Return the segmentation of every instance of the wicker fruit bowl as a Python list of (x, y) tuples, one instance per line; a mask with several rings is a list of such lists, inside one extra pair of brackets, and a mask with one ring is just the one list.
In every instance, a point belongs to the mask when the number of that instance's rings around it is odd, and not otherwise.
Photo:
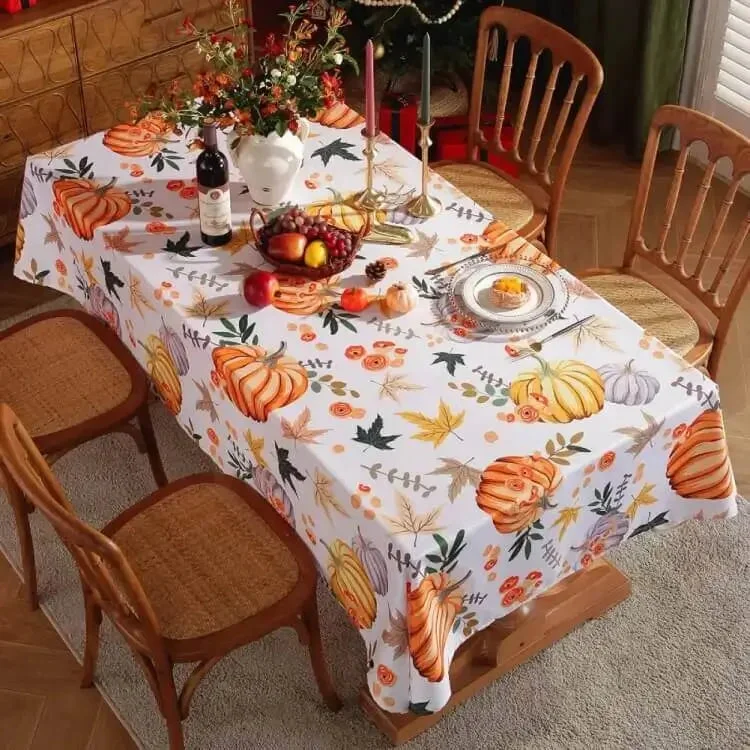
[(286, 275), (299, 276), (317, 280), (341, 273), (351, 265), (370, 226), (367, 221), (357, 234), (341, 229), (326, 222), (324, 218), (309, 216), (302, 208), (292, 207), (282, 214), (269, 221), (264, 213), (256, 208), (251, 212), (250, 226), (257, 249), (266, 261), (275, 267), (278, 272)]

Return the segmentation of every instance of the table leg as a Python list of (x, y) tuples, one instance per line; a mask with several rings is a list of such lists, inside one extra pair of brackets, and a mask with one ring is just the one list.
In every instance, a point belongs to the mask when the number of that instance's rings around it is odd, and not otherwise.
[(449, 712), (503, 674), (529, 659), (541, 650), (554, 643), (586, 621), (598, 617), (630, 595), (630, 583), (626, 576), (605, 560), (598, 560), (587, 569), (571, 575), (529, 603), (520, 607), (509, 615), (496, 621), (464, 642), (454, 656), (450, 672), (453, 693), (450, 702), (439, 712), (427, 715), (389, 713), (375, 703), (366, 686), (360, 691), (360, 704), (364, 712), (377, 727), (396, 745), (406, 742), (437, 723)]

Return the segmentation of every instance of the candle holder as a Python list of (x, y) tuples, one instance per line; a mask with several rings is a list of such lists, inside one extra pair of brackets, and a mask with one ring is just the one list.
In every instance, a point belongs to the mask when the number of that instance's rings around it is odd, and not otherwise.
[(364, 190), (354, 196), (354, 204), (369, 211), (373, 211), (380, 207), (384, 199), (383, 193), (375, 190), (373, 186), (374, 168), (374, 160), (376, 153), (375, 142), (377, 134), (369, 135), (365, 129), (361, 132), (365, 139), (365, 147), (362, 152), (366, 159), (366, 186)]
[(442, 205), (439, 200), (429, 195), (428, 190), (429, 172), (428, 168), (429, 152), (429, 148), (432, 142), (429, 137), (430, 129), (434, 123), (434, 119), (426, 123), (419, 122), (421, 154), (422, 158), (422, 192), (407, 204), (406, 208), (409, 214), (418, 218), (429, 218), (435, 216), (440, 212)]

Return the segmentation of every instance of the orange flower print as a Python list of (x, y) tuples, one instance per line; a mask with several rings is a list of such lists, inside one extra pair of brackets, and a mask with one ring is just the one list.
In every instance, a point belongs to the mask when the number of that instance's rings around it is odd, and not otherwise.
[(530, 423), (537, 422), (539, 418), (539, 413), (537, 409), (529, 405), (520, 406), (516, 411), (517, 414), (522, 421), (526, 423)]
[(388, 361), (385, 356), (378, 354), (369, 354), (362, 361), (362, 365), (366, 370), (375, 371), (382, 370), (388, 366)]
[(492, 569), (496, 564), (497, 562), (497, 558), (491, 558), (485, 562), (484, 565), (484, 569), (488, 571)]
[(687, 425), (684, 423), (682, 423), (673, 429), (672, 436), (674, 439), (678, 439), (684, 435), (687, 430)]
[(184, 188), (185, 184), (183, 180), (169, 180), (166, 186), (167, 190), (175, 192), (179, 192)]
[(360, 483), (358, 486), (358, 490), (363, 493), (368, 493), (372, 490), (370, 486), (366, 484)]
[(506, 579), (500, 586), (500, 593), (505, 593), (511, 590), (517, 586), (519, 581), (518, 576), (511, 576)]
[(608, 451), (600, 458), (598, 464), (598, 468), (600, 471), (604, 471), (610, 467), (614, 462), (616, 454), (612, 451)]
[(147, 224), (146, 226), (146, 230), (148, 233), (159, 234), (170, 234), (175, 233), (176, 229), (160, 221), (155, 221)]
[(397, 347), (394, 349), (394, 353), (401, 355), (403, 355), (407, 353), (408, 349), (401, 347)]
[(467, 336), (467, 332), (465, 328), (460, 327), (455, 329), (454, 330), (454, 334), (458, 336), (463, 338)]
[(581, 560), (581, 564), (583, 568), (588, 568), (593, 560), (593, 556), (589, 553), (585, 553), (582, 557)]
[(213, 428), (208, 428), (207, 433), (207, 437), (209, 438), (210, 442), (217, 446), (218, 446), (219, 442), (219, 438), (217, 434)]
[(507, 354), (512, 357), (517, 357), (520, 353), (519, 349), (516, 347), (506, 344), (504, 348)]
[(526, 576), (526, 580), (537, 581), (542, 578), (542, 573), (539, 571), (532, 571)]
[(318, 185), (315, 181), (310, 179), (306, 179), (304, 182), (305, 186), (309, 189), (315, 189), (319, 186)]
[(384, 686), (389, 687), (396, 683), (397, 677), (387, 666), (380, 664), (377, 668), (377, 680)]
[(130, 172), (130, 176), (133, 177), (139, 177), (143, 175), (144, 174), (143, 169), (138, 166), (132, 166)]
[(194, 200), (198, 194), (198, 189), (194, 186), (187, 186), (182, 189), (179, 194), (182, 199), (189, 200)]
[(395, 343), (391, 341), (377, 340), (379, 341), (374, 342), (373, 347), (377, 349), (386, 348), (390, 348), (395, 346)]
[(351, 405), (345, 402), (333, 402), (329, 408), (329, 411), (331, 415), (342, 418), (349, 417), (352, 413), (353, 409), (352, 409)]
[(344, 353), (348, 359), (357, 360), (361, 359), (365, 355), (366, 351), (363, 346), (356, 345), (352, 345), (347, 347)]
[(466, 234), (461, 235), (460, 240), (464, 244), (473, 244), (479, 241), (479, 237), (477, 235), (469, 233), (464, 233)]
[(316, 339), (316, 335), (313, 331), (309, 331), (304, 333), (300, 336), (301, 341), (308, 342), (315, 340)]
[(383, 263), (387, 270), (392, 270), (398, 267), (398, 262), (395, 258), (391, 257), (383, 257), (379, 259), (379, 262)]
[(524, 596), (524, 589), (520, 587), (514, 587), (503, 596), (502, 601), (502, 606), (509, 606), (520, 598)]
[(67, 275), (67, 269), (63, 261), (59, 257), (55, 262), (55, 267), (59, 274), (63, 276)]

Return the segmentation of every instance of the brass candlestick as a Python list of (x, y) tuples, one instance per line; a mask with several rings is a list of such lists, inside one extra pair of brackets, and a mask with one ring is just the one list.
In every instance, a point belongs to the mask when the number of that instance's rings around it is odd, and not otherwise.
[(366, 188), (354, 197), (354, 204), (369, 211), (373, 211), (380, 207), (384, 199), (383, 193), (375, 190), (373, 186), (374, 168), (374, 160), (376, 152), (375, 141), (377, 134), (369, 135), (365, 129), (361, 132), (365, 139), (365, 147), (362, 152), (366, 159)]
[(429, 148), (432, 142), (429, 137), (429, 133), (434, 121), (433, 120), (428, 123), (418, 123), (420, 134), (420, 141), (422, 161), (422, 192), (407, 204), (406, 208), (410, 215), (419, 218), (429, 218), (434, 216), (441, 210), (442, 206), (439, 200), (429, 195), (428, 190), (429, 172), (428, 168), (429, 152)]

